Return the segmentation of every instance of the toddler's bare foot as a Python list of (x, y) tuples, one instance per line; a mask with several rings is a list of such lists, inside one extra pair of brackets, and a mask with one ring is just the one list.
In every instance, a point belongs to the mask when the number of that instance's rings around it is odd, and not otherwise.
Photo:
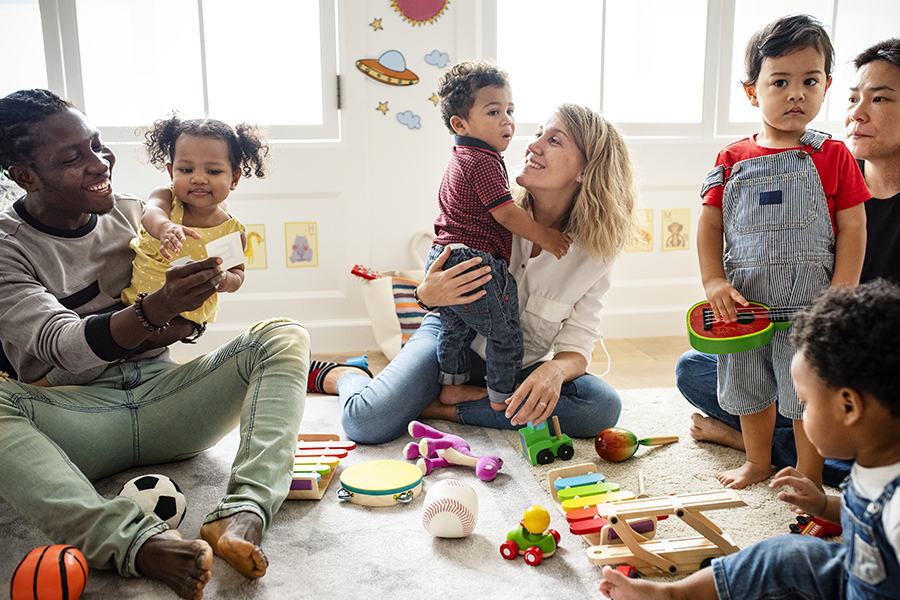
[(208, 543), (202, 540), (184, 540), (178, 531), (168, 530), (152, 536), (139, 548), (135, 561), (138, 571), (146, 577), (158, 580), (170, 587), (183, 599), (198, 600), (203, 597), (203, 591), (210, 578), (210, 571), (213, 553)]
[(671, 597), (667, 592), (665, 585), (655, 582), (629, 578), (610, 567), (603, 567), (603, 579), (599, 588), (602, 593), (613, 600), (661, 599), (666, 599)]
[(209, 543), (215, 553), (229, 563), (241, 574), (249, 578), (255, 578), (262, 577), (265, 573), (268, 565), (268, 561), (260, 546), (261, 542), (263, 524), (262, 520), (257, 514), (245, 511), (236, 513), (228, 517), (204, 524), (201, 528), (201, 537)]
[(442, 404), (450, 406), (466, 402), (481, 400), (487, 396), (485, 388), (475, 386), (463, 385), (443, 385), (439, 396), (439, 400)]
[(338, 395), (337, 386), (338, 381), (343, 374), (351, 372), (361, 375), (368, 375), (363, 370), (354, 366), (340, 366), (331, 369), (327, 372), (323, 380), (322, 387), (322, 393), (330, 395)]
[(718, 474), (716, 478), (724, 487), (732, 489), (742, 489), (751, 485), (768, 479), (772, 474), (772, 469), (770, 465), (763, 465), (746, 461), (741, 467)]
[(745, 446), (741, 432), (733, 428), (714, 418), (704, 416), (698, 413), (691, 414), (692, 424), (690, 430), (691, 437), (696, 440), (715, 443), (739, 450), (745, 451)]

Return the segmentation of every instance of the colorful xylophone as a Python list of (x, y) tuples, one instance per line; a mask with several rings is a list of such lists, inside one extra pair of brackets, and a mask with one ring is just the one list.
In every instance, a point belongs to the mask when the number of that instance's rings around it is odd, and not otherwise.
[[(595, 464), (590, 463), (551, 470), (548, 474), (548, 478), (554, 502), (566, 518), (571, 534), (583, 536), (590, 544), (620, 543), (618, 535), (611, 527), (608, 521), (598, 515), (597, 505), (606, 502), (616, 502), (635, 499), (634, 493), (621, 490), (618, 484), (605, 482), (605, 477), (596, 471)], [(639, 520), (630, 524), (635, 531), (650, 539), (656, 534), (656, 518)]]
[(306, 434), (300, 433), (298, 437), (298, 442), (293, 465), (293, 479), (287, 499), (305, 499), (318, 500), (322, 498), (330, 482), (341, 459), (346, 457), (348, 453), (356, 448), (355, 442), (343, 440), (336, 434)]

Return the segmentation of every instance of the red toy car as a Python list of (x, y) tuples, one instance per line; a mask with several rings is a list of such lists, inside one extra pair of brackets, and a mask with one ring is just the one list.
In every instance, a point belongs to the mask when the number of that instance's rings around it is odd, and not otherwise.
[(791, 533), (818, 537), (842, 535), (842, 527), (821, 518), (808, 515), (801, 515), (796, 518), (797, 523), (793, 523), (789, 525)]

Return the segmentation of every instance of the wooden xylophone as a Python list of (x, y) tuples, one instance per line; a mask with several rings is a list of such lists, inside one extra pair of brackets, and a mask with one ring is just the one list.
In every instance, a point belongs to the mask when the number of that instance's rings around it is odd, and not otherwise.
[(298, 437), (298, 442), (293, 465), (293, 479), (287, 499), (303, 499), (318, 500), (322, 498), (330, 483), (341, 459), (346, 457), (348, 453), (356, 448), (356, 443), (348, 440), (341, 440), (337, 434), (308, 434), (300, 433)]

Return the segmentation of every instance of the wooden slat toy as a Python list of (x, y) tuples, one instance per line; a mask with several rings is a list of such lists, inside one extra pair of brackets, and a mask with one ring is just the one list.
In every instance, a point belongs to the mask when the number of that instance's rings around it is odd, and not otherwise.
[[(596, 509), (599, 517), (606, 519), (625, 545), (594, 545), (587, 550), (588, 561), (596, 565), (619, 564), (629, 564), (645, 575), (689, 573), (700, 569), (713, 558), (737, 552), (738, 548), (730, 537), (703, 515), (701, 511), (746, 506), (746, 504), (734, 490), (724, 489), (712, 491), (641, 499), (597, 505)], [(660, 515), (674, 515), (698, 532), (701, 536), (648, 541), (627, 525), (633, 521)]]
[(574, 487), (567, 487), (557, 490), (557, 496), (561, 502), (567, 500), (579, 497), (586, 497), (601, 494), (606, 494), (610, 492), (617, 492), (621, 490), (619, 484), (613, 483), (608, 483), (604, 482)]
[(601, 483), (605, 483), (605, 476), (599, 473), (591, 473), (587, 474), (569, 477), (561, 477), (556, 479), (553, 483), (554, 488), (558, 491), (567, 488), (577, 487)]
[[(596, 516), (591, 518), (571, 521), (569, 525), (570, 533), (582, 536), (590, 543), (594, 545), (624, 543), (606, 519)], [(647, 540), (654, 538), (657, 529), (657, 518), (653, 517), (649, 519), (641, 519), (629, 521), (629, 526), (637, 533)]]
[(341, 440), (338, 434), (326, 434), (300, 433), (298, 437), (298, 442), (294, 460), (291, 489), (286, 498), (291, 499), (301, 499), (320, 500), (324, 495), (333, 477), (341, 459), (346, 457), (348, 453), (356, 448), (356, 443), (348, 440)]
[(574, 510), (586, 508), (600, 504), (626, 501), (635, 499), (635, 493), (628, 491), (613, 491), (594, 495), (563, 500), (560, 503), (563, 511), (567, 512)]

